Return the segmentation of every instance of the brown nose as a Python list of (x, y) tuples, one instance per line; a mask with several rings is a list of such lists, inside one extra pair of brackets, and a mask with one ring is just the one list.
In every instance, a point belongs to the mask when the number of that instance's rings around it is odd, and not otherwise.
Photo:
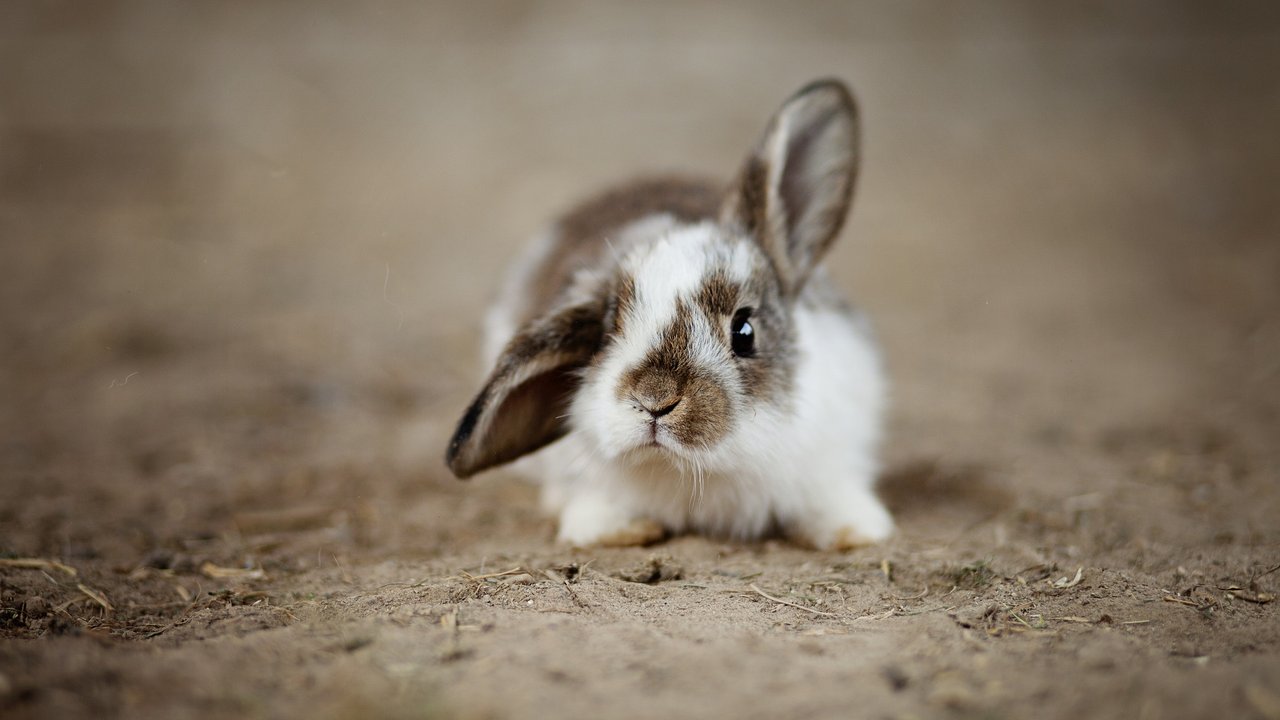
[(682, 399), (684, 394), (677, 380), (668, 373), (655, 371), (649, 368), (635, 370), (631, 377), (624, 379), (625, 386), (630, 386), (627, 394), (638, 410), (643, 410), (649, 413), (654, 420), (672, 412)]
[(648, 398), (638, 399), (641, 405), (654, 419), (668, 414), (674, 410), (677, 405), (681, 402), (682, 398), (678, 397), (670, 398), (670, 397), (660, 401), (654, 401)]

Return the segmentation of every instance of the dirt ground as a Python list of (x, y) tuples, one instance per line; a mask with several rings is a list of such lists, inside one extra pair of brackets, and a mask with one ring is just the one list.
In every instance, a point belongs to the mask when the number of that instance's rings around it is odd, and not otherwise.
[[(0, 18), (0, 717), (43, 717), (803, 717), (1280, 718), (1280, 16), (1274, 4), (1070, 3), (671, 4), (157, 3), (3, 2)], [(575, 550), (557, 547), (531, 486), (503, 471), (457, 482), (442, 466), (444, 442), (478, 381), (478, 322), (506, 262), (545, 219), (603, 183), (650, 170), (732, 171), (779, 101), (809, 78), (845, 76), (863, 104), (865, 160), (852, 220), (830, 262), (836, 277), (875, 321), (895, 389), (881, 490), (901, 524), (892, 542), (846, 554), (811, 552), (777, 540), (745, 545), (685, 536), (643, 549)]]

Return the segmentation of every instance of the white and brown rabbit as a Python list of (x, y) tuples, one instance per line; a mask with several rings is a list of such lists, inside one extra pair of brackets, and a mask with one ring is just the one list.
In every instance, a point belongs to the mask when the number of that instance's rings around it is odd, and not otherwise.
[(873, 492), (886, 381), (865, 322), (849, 308), (818, 266), (842, 229), (859, 165), (859, 123), (855, 102), (842, 82), (822, 79), (803, 88), (783, 105), (728, 190), (713, 183), (666, 179), (633, 183), (591, 199), (556, 222), (517, 267), (487, 322), (487, 357), (493, 372), (461, 420), (447, 451), (447, 464), (460, 479), (551, 445), (531, 458), (549, 509), (559, 515), (559, 540), (577, 545), (646, 543), (683, 530), (748, 540), (776, 528), (797, 541), (820, 548), (846, 548), (885, 539), (894, 529), (891, 517)]

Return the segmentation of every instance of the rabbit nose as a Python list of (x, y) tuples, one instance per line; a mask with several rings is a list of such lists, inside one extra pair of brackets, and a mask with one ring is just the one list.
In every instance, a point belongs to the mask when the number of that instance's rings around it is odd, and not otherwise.
[(677, 405), (681, 402), (682, 397), (666, 398), (660, 401), (653, 401), (646, 398), (639, 401), (641, 406), (655, 419), (668, 414), (674, 410)]
[(649, 414), (650, 418), (656, 420), (676, 409), (683, 397), (677, 396), (665, 396), (656, 401), (653, 395), (643, 395), (637, 393), (631, 396), (632, 407)]
[(632, 406), (636, 411), (648, 413), (653, 421), (672, 412), (684, 397), (680, 383), (668, 374), (646, 369), (636, 371), (634, 379), (628, 378), (629, 382), (628, 396)]

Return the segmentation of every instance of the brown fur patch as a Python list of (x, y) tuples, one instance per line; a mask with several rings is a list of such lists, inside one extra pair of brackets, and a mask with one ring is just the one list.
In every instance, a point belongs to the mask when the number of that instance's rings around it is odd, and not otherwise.
[(766, 259), (762, 259), (753, 269), (751, 277), (739, 286), (718, 272), (706, 279), (698, 295), (698, 304), (707, 314), (712, 326), (720, 328), (719, 340), (731, 355), (730, 320), (737, 310), (748, 306), (753, 310), (749, 320), (755, 334), (754, 352), (750, 358), (735, 358), (745, 394), (758, 401), (785, 403), (792, 380), (792, 368), (795, 352), (790, 303), (782, 294), (776, 277)]
[(751, 156), (747, 161), (739, 177), (737, 188), (737, 201), (734, 207), (736, 220), (740, 223), (745, 233), (763, 241), (762, 235), (768, 232), (766, 217), (768, 202), (767, 197), (768, 167), (764, 160), (757, 156)]
[(649, 352), (641, 366), (654, 369), (674, 375), (691, 370), (688, 346), (692, 336), (692, 308), (682, 300), (677, 300), (675, 315), (670, 325), (665, 329), (658, 345)]
[(697, 305), (706, 315), (712, 327), (720, 330), (717, 336), (728, 354), (732, 354), (729, 321), (740, 308), (751, 307), (750, 321), (756, 337), (753, 357), (736, 359), (746, 394), (757, 399), (772, 400), (782, 398), (790, 385), (790, 364), (794, 352), (791, 322), (771, 269), (764, 261), (754, 269), (752, 277), (742, 285), (733, 282), (725, 273), (717, 271), (705, 279), (696, 297)]
[(689, 309), (684, 303), (678, 301), (675, 319), (664, 331), (659, 343), (645, 357), (640, 364), (624, 373), (617, 388), (617, 397), (622, 400), (636, 399), (649, 404), (656, 403), (672, 396), (680, 397), (689, 378), (688, 373), (692, 368), (688, 356), (688, 345), (691, 331)]
[[(709, 446), (732, 430), (734, 403), (723, 385), (708, 369), (693, 365), (689, 350), (694, 326), (693, 313), (702, 313), (724, 351), (725, 360), (737, 370), (747, 403), (766, 402), (785, 407), (793, 381), (794, 337), (788, 305), (767, 262), (761, 259), (747, 283), (737, 284), (722, 270), (714, 271), (704, 280), (692, 303), (677, 300), (675, 317), (652, 350), (637, 365), (623, 374), (615, 393), (621, 402), (636, 402), (650, 408), (666, 407), (678, 399), (680, 404), (661, 421), (681, 443), (691, 446)], [(752, 306), (751, 322), (756, 333), (756, 352), (749, 358), (737, 358), (731, 350), (730, 320), (739, 307)]]
[(692, 313), (697, 309), (678, 301), (674, 321), (666, 328), (657, 346), (648, 353), (639, 365), (624, 373), (617, 388), (617, 398), (625, 402), (634, 400), (649, 408), (667, 407), (678, 400), (675, 408), (658, 420), (683, 445), (694, 447), (711, 445), (729, 432), (732, 427), (731, 404), (725, 388), (702, 369), (695, 366), (689, 356), (689, 345), (692, 334)]
[(513, 373), (536, 356), (553, 350), (561, 353), (578, 356), (590, 356), (600, 346), (602, 330), (600, 320), (602, 310), (596, 303), (586, 305), (570, 307), (546, 317), (541, 321), (528, 326), (509, 341), (499, 361), (498, 375)]
[(625, 320), (634, 313), (636, 300), (636, 287), (634, 278), (630, 275), (624, 273), (617, 278), (610, 311), (606, 319), (605, 327), (606, 333), (621, 334), (624, 330)]
[(732, 428), (732, 418), (728, 396), (720, 383), (700, 373), (692, 373), (686, 385), (682, 401), (667, 417), (667, 423), (675, 436), (683, 445), (691, 447), (709, 446), (725, 436)]
[(713, 320), (719, 317), (733, 316), (739, 306), (739, 300), (740, 290), (739, 286), (731, 281), (726, 273), (717, 271), (704, 280), (695, 301), (706, 313)]
[(525, 321), (538, 316), (554, 305), (567, 288), (575, 273), (583, 268), (606, 266), (604, 253), (623, 252), (621, 248), (610, 248), (606, 242), (626, 225), (651, 215), (667, 213), (680, 222), (690, 223), (716, 219), (724, 194), (723, 186), (714, 182), (684, 177), (673, 176), (639, 180), (617, 187), (587, 200), (560, 218), (555, 227), (557, 234), (553, 246), (533, 275), (535, 282), (530, 288)]

